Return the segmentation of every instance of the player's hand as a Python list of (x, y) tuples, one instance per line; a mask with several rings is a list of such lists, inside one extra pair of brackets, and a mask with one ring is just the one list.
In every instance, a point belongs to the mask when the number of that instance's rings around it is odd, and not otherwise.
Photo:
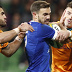
[(22, 24), (17, 27), (19, 28), (21, 32), (25, 32), (29, 30), (29, 31), (33, 32), (34, 31), (33, 27), (26, 22), (22, 23), (20, 23)]
[(62, 23), (64, 27), (65, 26), (64, 23), (66, 17), (65, 16), (66, 11), (65, 9), (61, 17), (60, 21), (61, 25)]
[(69, 31), (65, 30), (60, 30), (62, 31), (58, 31), (58, 34), (56, 38), (57, 41), (61, 42), (68, 38), (70, 34)]
[(19, 38), (23, 39), (25, 36), (25, 32), (21, 32), (18, 34)]
[(65, 9), (61, 17), (59, 22), (58, 23), (59, 27), (63, 30), (66, 30), (66, 27), (64, 23), (66, 18), (65, 15), (66, 11)]
[(61, 29), (62, 30), (67, 30), (64, 24), (64, 22), (66, 18), (67, 17), (61, 17), (60, 21), (57, 22), (57, 24)]

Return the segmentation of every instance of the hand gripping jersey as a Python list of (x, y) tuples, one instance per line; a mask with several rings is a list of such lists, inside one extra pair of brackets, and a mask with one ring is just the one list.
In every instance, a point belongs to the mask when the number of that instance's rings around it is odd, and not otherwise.
[(49, 42), (53, 37), (55, 33), (55, 32), (52, 28), (47, 25), (36, 22), (30, 22), (30, 24), (34, 29), (36, 31), (32, 32), (28, 31), (25, 38), (25, 43), (27, 56), (29, 64), (29, 66), (26, 71), (27, 72), (50, 72), (50, 64), (49, 66), (50, 55)]
[[(1, 44), (0, 45), (0, 53), (2, 48), (3, 49), (7, 47), (8, 45), (8, 41), (7, 43)], [(1, 33), (4, 31), (0, 30), (0, 34)]]
[[(72, 42), (67, 43), (62, 45), (58, 45), (59, 43), (58, 44), (55, 42), (56, 45), (53, 47), (52, 48), (52, 72), (72, 72)], [(71, 29), (70, 28), (70, 30), (71, 30)]]

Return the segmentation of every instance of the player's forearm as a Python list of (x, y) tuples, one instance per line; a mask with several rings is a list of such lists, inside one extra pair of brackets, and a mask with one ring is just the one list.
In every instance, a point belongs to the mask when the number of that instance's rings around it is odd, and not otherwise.
[(55, 37), (55, 41), (56, 40), (60, 42), (64, 41), (65, 40), (71, 36), (69, 31), (67, 30), (61, 30), (59, 31), (58, 31)]
[(8, 57), (12, 56), (19, 48), (22, 42), (23, 41), (19, 41), (15, 39), (13, 42), (9, 43), (8, 47), (2, 50), (2, 54)]
[[(17, 33), (19, 33), (19, 29), (18, 28), (11, 30), (10, 31), (2, 32), (2, 33), (0, 33), (0, 43), (4, 43), (9, 41), (12, 40), (17, 35)], [(15, 30), (17, 30), (15, 31)], [(17, 32), (16, 32), (17, 31)]]

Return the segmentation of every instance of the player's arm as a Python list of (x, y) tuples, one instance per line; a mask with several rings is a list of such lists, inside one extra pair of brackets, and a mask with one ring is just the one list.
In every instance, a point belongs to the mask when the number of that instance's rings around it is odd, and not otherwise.
[[(54, 40), (63, 41), (68, 38), (70, 34), (69, 31), (65, 30), (58, 31), (53, 29), (53, 28), (50, 27), (46, 25), (42, 25), (41, 30), (40, 30), (42, 34), (41, 34), (43, 38), (46, 38)], [(39, 27), (39, 29), (40, 29), (40, 28)], [(39, 33), (40, 35), (40, 32)]]
[(15, 39), (13, 42), (9, 43), (7, 47), (1, 50), (1, 53), (6, 56), (9, 57), (15, 53), (19, 48), (22, 42), (25, 35), (25, 34), (26, 33), (23, 32), (19, 33), (19, 34)]
[[(65, 26), (63, 26), (63, 23), (62, 25), (59, 21), (57, 25), (60, 27), (61, 30), (58, 31), (58, 34), (56, 40), (60, 39), (58, 40), (61, 41), (62, 40), (63, 41), (70, 38), (71, 36), (72, 38), (72, 31), (67, 30)], [(61, 40), (61, 38), (62, 38), (62, 39)]]
[(0, 33), (0, 44), (3, 43), (4, 43), (11, 40), (13, 38), (18, 34), (13, 30), (10, 31), (8, 31)]
[(57, 22), (57, 25), (62, 29), (59, 31), (58, 32), (56, 40), (60, 39), (59, 40), (59, 41), (63, 41), (70, 37), (71, 37), (71, 32), (67, 30), (64, 24), (64, 22), (66, 18), (64, 15), (65, 13), (65, 11), (64, 11), (61, 17), (60, 21)]
[[(61, 30), (59, 31), (58, 31), (56, 36), (55, 39), (56, 40), (60, 42), (65, 40), (66, 39), (70, 37), (70, 32), (67, 30)], [(54, 36), (55, 36), (55, 35), (54, 34)]]
[(14, 38), (19, 32), (24, 32), (28, 30), (30, 30), (32, 33), (34, 30), (31, 25), (30, 25), (26, 23), (23, 23), (19, 26), (17, 26), (19, 27), (12, 30), (0, 33), (0, 44), (3, 43), (7, 42)]
[(52, 40), (56, 40), (60, 42), (65, 40), (66, 39), (71, 36), (70, 31), (69, 31), (60, 23), (54, 23), (54, 22), (48, 25), (53, 28), (55, 31), (54, 35), (52, 39)]

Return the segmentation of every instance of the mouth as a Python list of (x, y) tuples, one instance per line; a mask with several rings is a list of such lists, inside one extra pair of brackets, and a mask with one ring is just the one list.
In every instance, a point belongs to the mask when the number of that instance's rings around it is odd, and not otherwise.
[(72, 18), (71, 21), (69, 18), (68, 23), (69, 25), (72, 21)]
[(45, 22), (43, 23), (47, 25), (49, 24), (49, 21), (47, 21)]
[(6, 18), (4, 21), (7, 23), (7, 22)]
[(49, 20), (46, 20), (45, 23), (49, 23)]

